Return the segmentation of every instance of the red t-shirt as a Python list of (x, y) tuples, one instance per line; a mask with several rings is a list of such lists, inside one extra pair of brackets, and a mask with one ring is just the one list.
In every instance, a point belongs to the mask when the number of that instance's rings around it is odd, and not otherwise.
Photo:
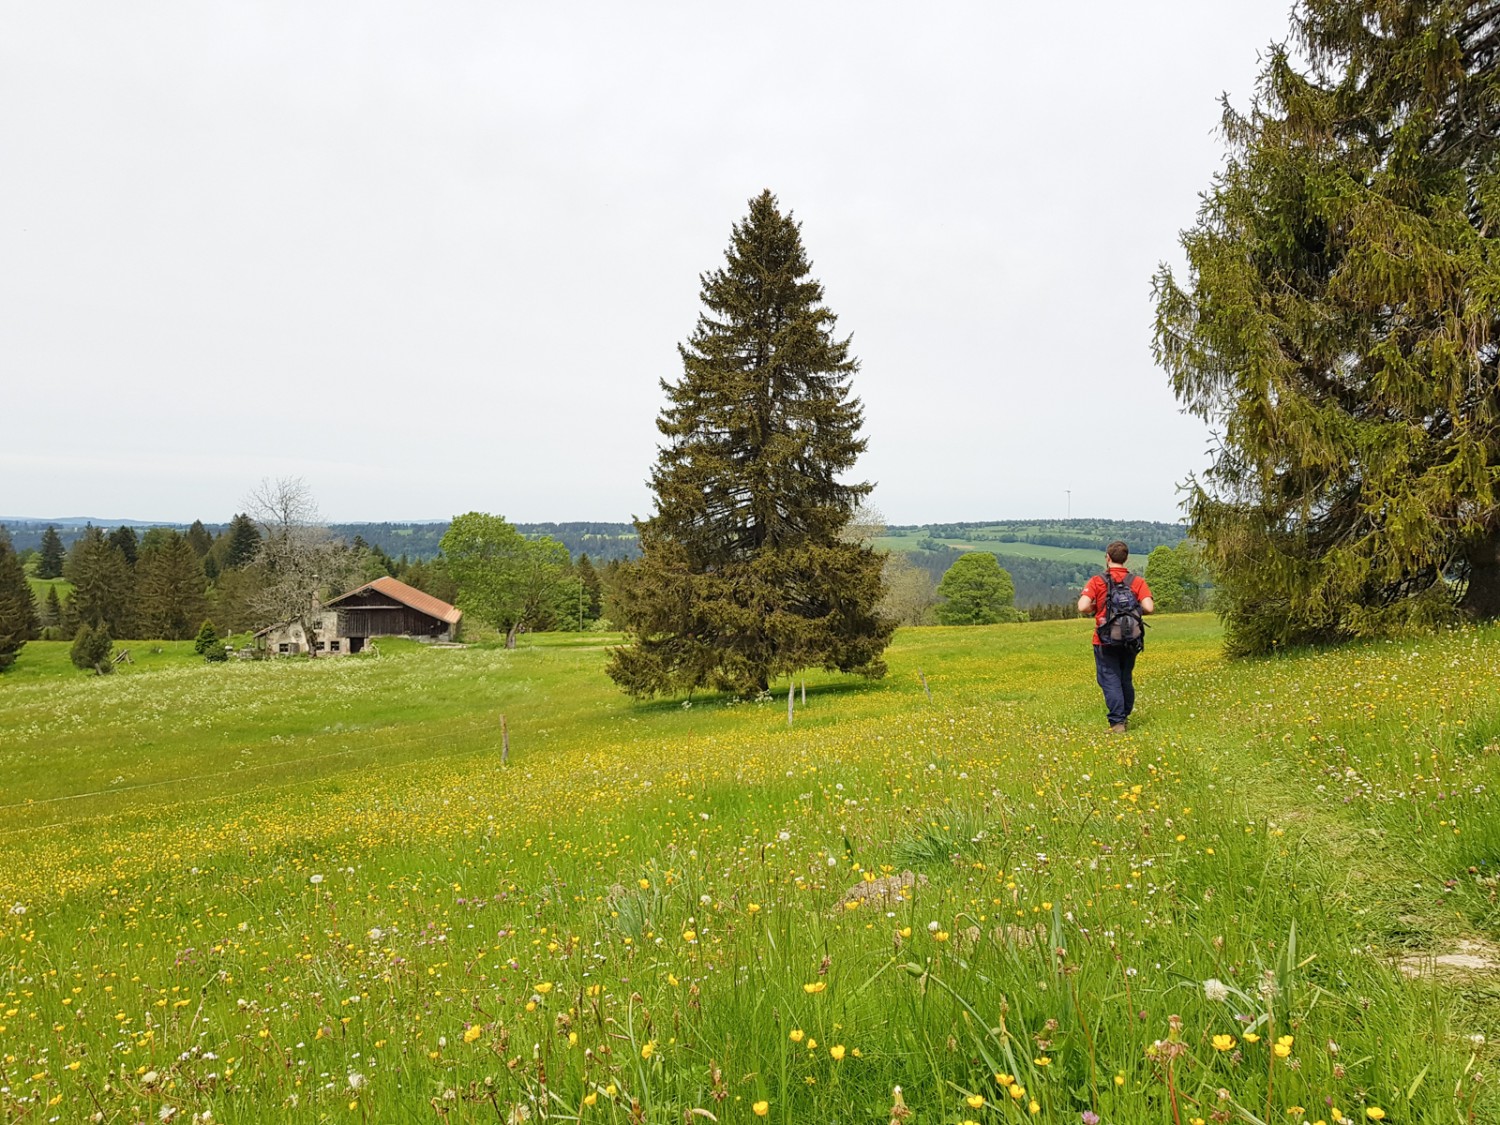
[[(1095, 606), (1096, 626), (1091, 642), (1096, 646), (1101, 644), (1097, 629), (1104, 624), (1106, 609), (1104, 599), (1107, 589), (1104, 579), (1101, 575), (1094, 575), (1080, 593), (1092, 599)], [(1148, 585), (1141, 576), (1134, 576), (1131, 580), (1130, 587), (1139, 602), (1153, 596)], [(1109, 569), (1110, 576), (1117, 582), (1123, 581), (1130, 575), (1127, 567), (1111, 565)]]

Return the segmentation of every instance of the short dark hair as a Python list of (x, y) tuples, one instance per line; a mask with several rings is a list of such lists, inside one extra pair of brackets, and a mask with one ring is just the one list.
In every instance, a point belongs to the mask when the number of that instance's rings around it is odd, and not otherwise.
[(1111, 561), (1116, 564), (1122, 564), (1128, 559), (1129, 553), (1128, 545), (1124, 541), (1116, 540), (1109, 543), (1106, 549), (1106, 553)]

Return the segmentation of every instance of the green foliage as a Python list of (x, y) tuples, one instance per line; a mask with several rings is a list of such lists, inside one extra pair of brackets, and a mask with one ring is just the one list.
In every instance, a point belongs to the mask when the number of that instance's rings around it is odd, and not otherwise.
[(928, 571), (912, 563), (908, 555), (894, 552), (885, 556), (882, 571), (883, 591), (880, 607), (881, 616), (900, 625), (915, 626), (930, 624), (937, 601), (936, 583)]
[(987, 552), (975, 551), (957, 558), (937, 586), (937, 594), (943, 600), (937, 607), (937, 620), (944, 625), (982, 625), (1017, 621), (1021, 619), (1014, 605), (1015, 591), (1010, 575), (1000, 566), (996, 556)]
[(221, 562), (221, 569), (235, 570), (249, 566), (255, 561), (261, 547), (261, 535), (254, 522), (247, 514), (241, 513), (233, 517), (223, 536), (223, 556)]
[(1500, 615), (1500, 412), (1495, 404), (1500, 361), (1500, 246), (1500, 68), (1494, 59), (1498, 17), (1493, 5), (1425, 0), (1396, 5), (1373, 0), (1303, 0), (1292, 43), (1272, 49), (1249, 113), (1226, 110), (1224, 126), (1232, 151), (1183, 242), (1189, 266), (1185, 284), (1164, 267), (1157, 276), (1156, 354), (1185, 407), (1222, 431), (1215, 461), (1189, 497), (1194, 537), (1204, 544), (1234, 652), (1259, 652), (1284, 644), (1376, 634), (1450, 619), (1457, 607), (1479, 618)]
[(127, 525), (122, 525), (109, 534), (107, 538), (108, 543), (120, 552), (125, 561), (127, 566), (133, 568), (138, 561), (140, 549), (140, 541), (134, 529)]
[(113, 640), (107, 628), (101, 625), (96, 627), (85, 623), (80, 627), (71, 647), (70, 658), (74, 666), (82, 670), (90, 670), (100, 674), (107, 674), (113, 670), (110, 655), (113, 645)]
[(193, 642), (194, 651), (200, 655), (204, 655), (211, 650), (217, 649), (222, 653), (222, 643), (217, 630), (212, 621), (204, 620)]
[(527, 540), (502, 517), (475, 512), (456, 517), (440, 543), (448, 570), (458, 587), (458, 605), (468, 614), (506, 634), (506, 647), (515, 647), (517, 633), (558, 613), (569, 589), (565, 572), (569, 562), (566, 548), (550, 538)]
[(194, 520), (186, 534), (186, 540), (196, 556), (200, 559), (207, 555), (213, 544), (213, 538), (209, 533), (201, 520)]
[(662, 381), (669, 402), (656, 423), (667, 440), (651, 473), (657, 514), (638, 524), (642, 558), (618, 569), (610, 616), (627, 631), (630, 643), (612, 652), (607, 672), (629, 695), (644, 697), (707, 686), (751, 696), (765, 691), (772, 678), (814, 666), (878, 677), (885, 669), (881, 655), (895, 626), (877, 613), (882, 560), (868, 546), (844, 541), (840, 534), (872, 486), (839, 481), (864, 449), (861, 403), (850, 394), (849, 379), (858, 368), (847, 340), (834, 336), (835, 316), (823, 303), (822, 286), (813, 278), (797, 225), (768, 191), (751, 201), (749, 216), (734, 227), (724, 267), (702, 277), (702, 311), (691, 339), (679, 348), (684, 373), (677, 383)]
[(20, 560), (3, 528), (0, 528), (0, 672), (12, 665), (27, 641), (36, 639), (40, 633), (40, 625), (32, 592)]
[(199, 556), (188, 538), (173, 531), (168, 531), (159, 545), (153, 545), (143, 553), (137, 568), (135, 599), (135, 622), (141, 636), (175, 640), (190, 639), (194, 633), (191, 621), (202, 620), (207, 607), (206, 582)]
[(1180, 558), (1171, 547), (1161, 546), (1151, 552), (1144, 573), (1144, 578), (1152, 592), (1157, 613), (1169, 613), (1183, 611), (1187, 600), (1187, 579)]
[(49, 524), (43, 535), (40, 548), (40, 556), (36, 571), (36, 576), (45, 579), (54, 579), (62, 577), (65, 558), (65, 550), (56, 526)]
[(103, 626), (112, 635), (127, 635), (133, 586), (132, 574), (124, 556), (117, 547), (110, 543), (99, 529), (89, 526), (74, 543), (64, 571), (74, 588), (70, 603), (79, 620), (96, 628)]
[(57, 587), (54, 582), (48, 585), (48, 592), (43, 603), (42, 624), (47, 627), (57, 626), (63, 621), (63, 607), (57, 592)]

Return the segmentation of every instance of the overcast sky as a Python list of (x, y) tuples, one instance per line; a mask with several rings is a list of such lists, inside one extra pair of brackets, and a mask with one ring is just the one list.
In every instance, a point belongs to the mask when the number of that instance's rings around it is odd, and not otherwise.
[(841, 331), (853, 334), (869, 444), (859, 475), (879, 483), (873, 500), (891, 522), (1061, 516), (1071, 514), (1176, 520), (1179, 482), (1206, 461), (1207, 429), (1182, 415), (1150, 353), (1151, 281), (1222, 161), (1217, 96), (1248, 100), (1265, 45), (1287, 36), (1289, 0), (903, 3), (524, 3), (0, 2), (0, 368), (5, 422), (0, 440), (0, 514), (225, 521), (261, 477), (304, 476), (330, 520), (434, 519), (477, 508), (519, 520), (618, 520), (649, 513), (660, 378), (680, 375), (675, 345), (694, 328), (700, 272), (716, 268), (750, 197), (769, 187), (794, 214)]

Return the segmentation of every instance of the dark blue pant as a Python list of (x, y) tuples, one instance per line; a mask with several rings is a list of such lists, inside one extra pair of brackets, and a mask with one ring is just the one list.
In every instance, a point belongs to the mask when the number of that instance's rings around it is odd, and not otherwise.
[(1108, 720), (1111, 725), (1122, 723), (1127, 719), (1133, 709), (1135, 695), (1132, 678), (1137, 653), (1133, 650), (1095, 645), (1094, 649), (1097, 681), (1103, 692), (1108, 714)]

